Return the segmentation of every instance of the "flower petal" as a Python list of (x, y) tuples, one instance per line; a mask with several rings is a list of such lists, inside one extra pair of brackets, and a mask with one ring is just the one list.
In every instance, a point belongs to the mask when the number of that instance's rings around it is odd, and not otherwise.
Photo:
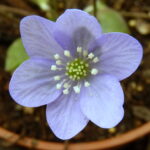
[(46, 112), (47, 120), (50, 127), (54, 133), (57, 137), (64, 140), (69, 139), (76, 135), (78, 133), (87, 125), (88, 121), (88, 120), (83, 114), (80, 109), (80, 102), (78, 96), (73, 92), (68, 95), (61, 95), (57, 100), (50, 104), (48, 104)]
[(36, 16), (32, 15), (34, 16), (29, 16), (22, 19), (20, 25), (21, 37), (24, 45), (29, 56), (34, 57), (42, 57), (51, 59), (55, 53), (60, 53), (62, 52), (62, 48), (60, 46), (55, 40), (52, 35), (52, 33), (54, 29), (55, 23), (53, 22), (38, 16)]
[[(83, 11), (75, 9), (70, 9), (66, 10), (64, 14), (63, 14), (57, 19), (56, 23), (56, 27), (54, 31), (55, 37), (58, 42), (65, 47), (66, 50), (67, 48), (71, 50), (75, 48), (75, 50), (77, 46), (81, 46), (83, 49), (87, 49), (88, 47), (89, 42), (93, 41), (95, 39), (101, 35), (101, 29), (100, 25), (96, 19), (96, 18)], [(65, 41), (69, 40), (68, 41), (68, 42)], [(71, 46), (70, 44), (71, 41)], [(65, 46), (64, 44), (65, 42)], [(64, 37), (66, 38), (63, 38)]]
[(44, 105), (49, 103), (55, 100), (61, 93), (61, 91), (55, 89), (55, 83), (53, 78), (54, 74), (54, 73), (50, 71), (50, 66), (52, 63), (52, 62), (45, 60), (30, 59), (30, 60), (25, 61), (21, 66), (17, 68), (12, 77), (10, 83), (9, 87), (10, 93), (12, 97), (18, 104), (29, 107), (34, 107)]
[(123, 33), (106, 33), (108, 34), (104, 34), (94, 43), (93, 44), (93, 48), (92, 48), (95, 52), (96, 56), (99, 56), (100, 58), (100, 62), (98, 65), (100, 71), (106, 73), (111, 74), (115, 76), (120, 80), (124, 80), (123, 79), (128, 77), (129, 76), (136, 70), (140, 63), (142, 58), (142, 52), (143, 54), (142, 47), (138, 41), (134, 38), (127, 34)]
[(122, 89), (119, 82), (113, 77), (108, 75), (103, 75), (100, 75), (94, 78), (90, 81), (91, 85), (90, 87), (83, 89), (81, 95), (81, 108), (83, 112), (87, 117), (87, 118), (93, 122), (97, 125), (103, 128), (111, 128), (118, 124), (122, 119), (124, 114), (123, 108), (122, 106), (124, 101), (124, 97)]

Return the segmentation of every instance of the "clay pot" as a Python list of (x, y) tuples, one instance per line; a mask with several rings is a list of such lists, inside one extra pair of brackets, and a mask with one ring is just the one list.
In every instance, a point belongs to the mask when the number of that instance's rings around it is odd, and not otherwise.
[[(63, 149), (72, 150), (99, 150), (110, 149), (121, 146), (128, 143), (133, 141), (146, 135), (150, 133), (150, 122), (148, 122), (143, 125), (126, 133), (119, 135), (115, 137), (103, 140), (91, 142), (72, 143), (62, 143), (43, 141), (27, 137), (21, 137), (21, 136), (17, 134), (7, 130), (3, 128), (0, 128), (0, 138), (3, 139), (8, 142), (13, 144), (14, 143), (21, 146), (28, 148), (33, 148), (37, 150), (65, 150)], [(68, 148), (65, 148), (66, 147)]]

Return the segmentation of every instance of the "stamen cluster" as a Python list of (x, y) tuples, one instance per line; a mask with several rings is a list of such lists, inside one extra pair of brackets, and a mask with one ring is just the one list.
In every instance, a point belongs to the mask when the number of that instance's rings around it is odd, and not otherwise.
[[(82, 84), (81, 83), (83, 80), (85, 88), (90, 86), (90, 83), (87, 81), (89, 76), (91, 75), (95, 75), (98, 73), (98, 69), (94, 68), (93, 69), (93, 64), (97, 63), (99, 61), (98, 57), (95, 57), (95, 56), (92, 52), (90, 53), (89, 54), (87, 50), (82, 50), (82, 47), (77, 47), (76, 57), (74, 59), (72, 55), (71, 57), (70, 51), (66, 50), (64, 50), (64, 55), (65, 57), (60, 56), (59, 54), (55, 54), (54, 56), (55, 62), (56, 60), (56, 65), (52, 65), (51, 68), (52, 71), (57, 71), (58, 73), (55, 77), (54, 75), (54, 79), (56, 82), (56, 89), (60, 89), (63, 88), (63, 92), (64, 94), (68, 94), (71, 89), (73, 89), (75, 93), (80, 93), (81, 88)], [(61, 70), (61, 74), (60, 72)]]

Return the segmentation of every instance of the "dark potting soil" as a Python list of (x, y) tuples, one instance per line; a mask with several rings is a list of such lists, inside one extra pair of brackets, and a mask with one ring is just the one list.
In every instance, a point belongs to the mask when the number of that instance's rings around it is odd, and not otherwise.
[[(11, 98), (8, 91), (8, 87), (11, 76), (12, 75), (4, 70), (4, 64), (6, 56), (6, 52), (9, 45), (15, 38), (19, 36), (18, 27), (20, 16), (5, 14), (0, 12), (0, 47), (0, 126), (20, 134), (20, 136), (26, 136), (33, 137), (39, 139), (51, 141), (62, 141), (56, 138), (48, 126), (46, 121), (45, 114), (45, 106), (37, 108), (29, 108), (23, 107), (15, 103)], [(144, 55), (143, 60), (141, 65), (135, 73), (127, 79), (121, 82), (124, 90), (125, 96), (125, 105), (124, 103), (125, 114), (124, 118), (119, 125), (114, 128), (110, 129), (103, 129), (98, 127), (90, 122), (85, 129), (72, 139), (70, 141), (76, 142), (91, 141), (103, 139), (110, 137), (116, 136), (123, 133), (133, 129), (141, 125), (150, 120), (150, 67), (150, 50), (149, 35), (143, 35), (134, 28), (130, 27), (133, 36), (137, 38), (142, 44), (144, 48)], [(146, 5), (140, 6), (140, 0), (124, 2), (124, 9), (128, 11), (146, 11)], [(116, 9), (120, 10), (123, 7), (120, 3), (120, 7), (110, 0), (108, 4)], [(27, 2), (26, 4), (19, 6), (29, 10), (33, 10), (36, 8), (29, 6)], [(12, 7), (14, 7), (11, 2), (7, 0), (6, 2), (1, 1), (2, 4), (6, 4)], [(14, 23), (10, 27), (10, 20)], [(127, 22), (128, 21), (133, 18), (127, 18)], [(143, 19), (143, 22), (148, 21), (145, 19)], [(5, 25), (1, 23), (5, 21)], [(8, 28), (13, 29), (8, 31)], [(18, 2), (22, 3), (21, 1)]]

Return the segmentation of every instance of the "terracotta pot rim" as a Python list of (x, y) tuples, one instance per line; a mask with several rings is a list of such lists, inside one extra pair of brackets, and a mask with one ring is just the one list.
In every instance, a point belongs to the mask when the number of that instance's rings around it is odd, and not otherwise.
[[(78, 150), (78, 149), (82, 150), (86, 150), (107, 149), (117, 147), (126, 144), (135, 140), (145, 135), (150, 134), (150, 122), (148, 122), (144, 124), (143, 125), (132, 130), (122, 134), (115, 137), (110, 138), (103, 140), (96, 141), (90, 142), (72, 143), (70, 143), (68, 144), (69, 150)], [(39, 140), (28, 137), (20, 137), (20, 135), (12, 132), (1, 127), (0, 128), (0, 138), (6, 140), (7, 142), (14, 143), (21, 146), (28, 148), (33, 148), (39, 150), (64, 150), (65, 145), (64, 144), (64, 143), (51, 142)]]

